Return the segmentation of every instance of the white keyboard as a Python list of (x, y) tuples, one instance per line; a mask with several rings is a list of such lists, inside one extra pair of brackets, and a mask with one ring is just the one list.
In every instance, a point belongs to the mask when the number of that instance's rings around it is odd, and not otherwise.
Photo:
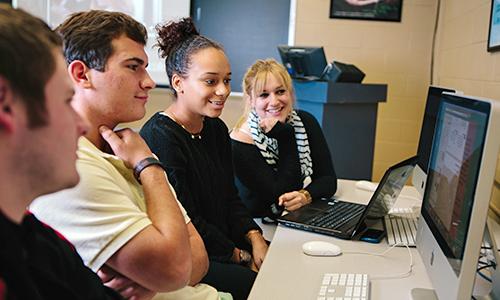
[(392, 246), (397, 243), (401, 243), (398, 246), (404, 247), (404, 244), (414, 247), (416, 242), (416, 236), (417, 232), (418, 224), (419, 213), (415, 211), (411, 208), (394, 208), (384, 217), (384, 221), (387, 235), (388, 244)]
[(325, 273), (323, 277), (318, 295), (317, 300), (369, 300), (369, 279), (367, 274), (341, 273)]

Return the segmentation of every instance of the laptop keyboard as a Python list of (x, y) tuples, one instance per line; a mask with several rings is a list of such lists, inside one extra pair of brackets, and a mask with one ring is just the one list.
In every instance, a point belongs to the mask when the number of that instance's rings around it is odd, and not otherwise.
[(389, 245), (393, 245), (399, 242), (399, 246), (404, 247), (404, 244), (414, 247), (416, 242), (416, 236), (417, 232), (418, 224), (419, 213), (414, 211), (410, 208), (394, 208), (384, 217), (384, 221), (387, 234), (387, 238)]
[(338, 229), (339, 228), (354, 218), (359, 217), (362, 213), (365, 207), (364, 205), (339, 201), (326, 210), (325, 209), (324, 213), (314, 217), (307, 222), (309, 225), (318, 227), (334, 229)]
[(323, 277), (318, 295), (317, 300), (369, 300), (369, 279), (367, 274), (341, 273), (325, 273)]

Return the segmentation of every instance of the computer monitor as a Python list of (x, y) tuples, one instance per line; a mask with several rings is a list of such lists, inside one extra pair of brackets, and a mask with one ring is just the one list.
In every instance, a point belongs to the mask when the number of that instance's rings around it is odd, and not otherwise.
[(305, 47), (281, 45), (277, 47), (283, 63), (293, 79), (294, 78), (319, 79), (326, 74), (323, 73), (327, 64), (327, 62), (323, 47)]
[(415, 167), (412, 178), (412, 184), (423, 198), (427, 176), (427, 171), (429, 163), (429, 159), (434, 132), (441, 96), (442, 92), (455, 92), (453, 89), (434, 86), (430, 86), (428, 90), (426, 104), (421, 129), (417, 153), (418, 157), (417, 165)]
[[(471, 299), (476, 270), (491, 194), (500, 142), (500, 103), (493, 101), (454, 94), (443, 93), (437, 118), (434, 137), (432, 144), (428, 174), (421, 212), (423, 217), (419, 221), (417, 236), (417, 248), (434, 288), (436, 294), (439, 299)], [(412, 293), (413, 299), (418, 299), (422, 289), (413, 289)], [(429, 294), (422, 299), (432, 299)]]

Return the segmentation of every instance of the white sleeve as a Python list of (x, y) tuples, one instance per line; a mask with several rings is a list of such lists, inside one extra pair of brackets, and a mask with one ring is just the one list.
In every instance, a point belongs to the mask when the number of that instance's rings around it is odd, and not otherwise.
[(30, 210), (41, 220), (60, 232), (72, 242), (87, 266), (96, 271), (116, 252), (128, 241), (139, 232), (152, 223), (146, 213), (144, 200), (129, 185), (123, 176), (112, 165), (93, 160), (79, 159), (77, 165), (81, 180), (79, 184), (74, 188), (39, 198), (30, 206)]

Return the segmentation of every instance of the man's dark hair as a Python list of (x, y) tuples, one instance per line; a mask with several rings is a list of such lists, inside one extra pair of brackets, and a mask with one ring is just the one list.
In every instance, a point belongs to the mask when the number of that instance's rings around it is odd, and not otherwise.
[(136, 42), (146, 46), (147, 38), (147, 30), (143, 25), (124, 13), (98, 10), (91, 10), (73, 14), (60, 25), (56, 29), (63, 39), (63, 48), (65, 57), (68, 64), (75, 60), (79, 60), (85, 63), (88, 67), (103, 72), (108, 59), (113, 54), (112, 41), (117, 38), (124, 35)]
[(7, 80), (13, 92), (26, 107), (30, 127), (38, 127), (46, 124), (45, 86), (55, 71), (56, 63), (54, 54), (61, 45), (61, 38), (49, 28), (45, 22), (20, 9), (15, 9), (6, 4), (0, 4), (0, 76)]

